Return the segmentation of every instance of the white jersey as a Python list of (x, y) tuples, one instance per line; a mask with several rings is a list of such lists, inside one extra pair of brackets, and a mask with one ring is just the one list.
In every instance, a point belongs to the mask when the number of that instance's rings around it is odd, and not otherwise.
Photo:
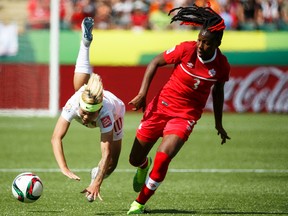
[[(113, 94), (105, 89), (103, 92), (103, 106), (100, 111), (98, 116), (90, 123), (84, 126), (90, 128), (94, 128), (99, 127), (101, 133), (105, 133), (113, 130), (114, 124), (120, 118), (121, 124), (125, 113), (125, 106), (123, 102)], [(80, 107), (79, 103), (81, 95), (83, 92), (85, 87), (83, 85), (66, 103), (62, 110), (61, 116), (70, 123), (74, 118), (78, 122), (83, 125), (79, 112)], [(121, 134), (122, 132), (122, 124), (121, 126)]]

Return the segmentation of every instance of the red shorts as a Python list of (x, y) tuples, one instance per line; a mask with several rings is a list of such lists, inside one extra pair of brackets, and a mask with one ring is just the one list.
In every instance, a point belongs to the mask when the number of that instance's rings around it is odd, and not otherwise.
[(181, 118), (177, 118), (165, 115), (165, 114), (154, 112), (152, 116), (150, 112), (144, 114), (144, 116), (137, 130), (137, 134), (136, 135), (139, 140), (146, 142), (156, 142), (160, 136), (161, 137), (171, 134), (174, 134), (180, 137), (185, 142), (188, 138), (191, 133), (196, 122), (195, 120), (189, 120)]

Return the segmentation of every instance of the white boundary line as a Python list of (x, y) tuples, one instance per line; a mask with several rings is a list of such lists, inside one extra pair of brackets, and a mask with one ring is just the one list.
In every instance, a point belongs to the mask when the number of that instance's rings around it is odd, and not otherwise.
[(20, 117), (44, 117), (49, 116), (51, 117), (50, 111), (45, 109), (0, 109), (0, 116), (15, 117), (15, 116)]
[[(168, 172), (173, 173), (288, 173), (288, 170), (284, 169), (169, 169)], [(17, 172), (15, 173), (22, 172), (29, 172), (27, 171), (34, 172), (44, 172), (53, 173), (60, 172), (60, 170), (59, 169), (47, 168), (48, 169), (40, 168), (24, 168), (18, 169), (10, 168), (12, 169), (6, 168), (0, 168), (0, 172), (4, 173), (13, 172)], [(124, 173), (134, 173), (136, 169), (116, 169), (115, 172)], [(77, 172), (89, 172), (92, 170), (90, 169), (71, 169), (72, 171)]]

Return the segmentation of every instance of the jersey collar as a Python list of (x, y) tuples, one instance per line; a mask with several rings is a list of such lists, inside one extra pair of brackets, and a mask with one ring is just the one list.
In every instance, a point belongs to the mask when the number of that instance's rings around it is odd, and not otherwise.
[(197, 54), (197, 56), (201, 63), (205, 64), (211, 62), (215, 60), (217, 53), (217, 49), (215, 49), (214, 54), (212, 58), (208, 60), (204, 60), (199, 56)]

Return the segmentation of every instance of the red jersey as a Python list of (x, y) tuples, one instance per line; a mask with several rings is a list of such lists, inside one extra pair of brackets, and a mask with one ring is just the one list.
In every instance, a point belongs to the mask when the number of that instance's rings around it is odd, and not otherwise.
[(175, 64), (174, 68), (169, 80), (164, 86), (158, 95), (153, 99), (154, 108), (157, 103), (158, 111), (170, 116), (183, 118), (196, 121), (200, 118), (207, 101), (211, 88), (216, 81), (221, 82), (225, 82), (229, 80), (230, 65), (229, 64), (226, 57), (221, 53), (220, 49), (216, 49), (214, 55), (210, 60), (204, 61), (199, 57), (197, 55), (197, 41), (189, 41), (187, 42), (183, 42), (171, 49), (164, 52), (164, 58), (167, 64)]

